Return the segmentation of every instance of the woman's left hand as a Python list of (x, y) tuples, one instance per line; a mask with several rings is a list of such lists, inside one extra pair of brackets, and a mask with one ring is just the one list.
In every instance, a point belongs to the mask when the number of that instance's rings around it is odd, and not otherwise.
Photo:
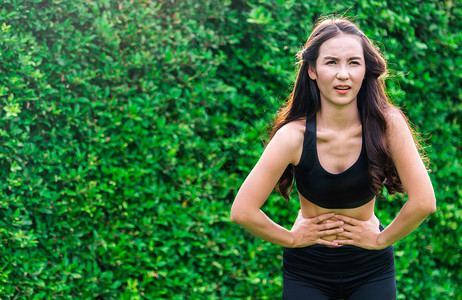
[(352, 245), (366, 249), (375, 250), (385, 249), (388, 245), (382, 245), (378, 242), (378, 238), (381, 232), (379, 228), (380, 223), (377, 217), (374, 215), (368, 220), (364, 221), (341, 215), (336, 214), (335, 218), (339, 220), (344, 221), (344, 225), (339, 226), (345, 230), (338, 235), (346, 239), (338, 239), (334, 241), (340, 245)]

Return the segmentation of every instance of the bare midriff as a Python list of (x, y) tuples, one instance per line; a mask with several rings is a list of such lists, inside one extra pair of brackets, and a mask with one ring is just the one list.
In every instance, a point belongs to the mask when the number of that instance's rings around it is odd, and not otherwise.
[[(365, 204), (361, 206), (356, 208), (340, 209), (331, 209), (323, 208), (311, 202), (299, 194), (300, 198), (301, 210), (303, 218), (313, 218), (319, 215), (330, 213), (334, 213), (339, 214), (356, 219), (365, 221), (370, 219), (374, 215), (375, 198)], [(335, 235), (330, 235), (328, 236), (324, 236), (323, 239), (330, 241), (337, 239), (345, 239), (344, 237)], [(323, 222), (329, 222), (330, 219)]]

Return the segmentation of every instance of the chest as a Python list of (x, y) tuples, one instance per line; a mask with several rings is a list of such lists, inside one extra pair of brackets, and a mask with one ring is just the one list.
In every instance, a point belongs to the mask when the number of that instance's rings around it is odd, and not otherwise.
[(363, 144), (361, 131), (357, 131), (353, 132), (338, 133), (330, 132), (317, 132), (316, 139), (316, 153), (319, 163), (324, 170), (330, 173), (335, 174), (341, 173), (350, 168), (359, 158), (362, 150)]

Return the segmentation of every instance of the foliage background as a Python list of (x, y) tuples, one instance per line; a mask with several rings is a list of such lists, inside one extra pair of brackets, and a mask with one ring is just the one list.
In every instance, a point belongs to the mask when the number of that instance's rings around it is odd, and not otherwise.
[[(427, 142), (438, 209), (411, 235), (395, 245), (399, 299), (462, 299), (461, 236), (462, 209), (461, 98), (461, 3), (457, 0), (434, 1), (360, 0), (356, 1), (208, 0), (74, 0), (3, 0), (0, 9), (0, 298), (75, 298), (79, 299), (226, 298), (272, 299), (281, 297), (281, 248), (254, 238), (229, 220), (229, 210), (238, 188), (259, 157), (268, 126), (289, 92), (295, 76), (295, 53), (301, 49), (318, 16), (339, 13), (352, 17), (383, 52), (389, 63), (391, 75), (387, 82), (391, 98), (404, 109)], [(290, 229), (298, 207), (295, 195), (288, 204), (274, 193), (263, 209), (276, 221)], [(377, 215), (387, 225), (398, 212), (405, 197), (388, 198), (378, 202)]]

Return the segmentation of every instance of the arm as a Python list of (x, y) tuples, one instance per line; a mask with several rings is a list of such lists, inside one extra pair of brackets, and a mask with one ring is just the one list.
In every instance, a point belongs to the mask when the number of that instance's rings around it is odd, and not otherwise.
[(423, 222), (425, 218), (436, 210), (436, 200), (432, 184), (426, 169), (416, 148), (412, 135), (404, 118), (399, 112), (392, 112), (388, 118), (389, 129), (387, 133), (387, 142), (389, 146), (393, 160), (404, 188), (408, 196), (408, 199), (393, 222), (379, 235), (378, 242), (385, 245), (390, 245), (410, 234), (414, 230)]
[(413, 138), (406, 121), (399, 111), (393, 111), (387, 115), (388, 126), (386, 138), (392, 157), (394, 163), (404, 188), (408, 196), (408, 200), (403, 206), (393, 222), (380, 233), (376, 230), (366, 230), (367, 225), (374, 224), (373, 220), (363, 222), (342, 216), (335, 216), (339, 219), (347, 223), (343, 227), (346, 231), (341, 235), (351, 239), (337, 242), (340, 244), (353, 244), (366, 248), (379, 249), (384, 248), (398, 241), (406, 236), (416, 229), (425, 219), (430, 214), (436, 210), (436, 200), (431, 182), (425, 167), (415, 145)]
[(291, 231), (288, 230), (274, 222), (264, 214), (261, 208), (274, 188), (283, 172), (289, 164), (296, 164), (301, 154), (303, 139), (303, 135), (296, 131), (293, 124), (288, 124), (277, 132), (266, 148), (259, 161), (243, 183), (235, 199), (231, 209), (231, 221), (242, 226), (252, 234), (257, 237), (283, 247), (297, 247), (317, 243), (321, 243), (326, 245), (336, 247), (336, 243), (322, 240), (321, 236), (338, 233), (344, 231), (337, 227), (344, 223), (334, 222), (323, 224), (317, 224), (333, 216), (333, 214), (323, 215), (317, 217), (313, 219), (304, 219), (299, 216), (296, 221)]

